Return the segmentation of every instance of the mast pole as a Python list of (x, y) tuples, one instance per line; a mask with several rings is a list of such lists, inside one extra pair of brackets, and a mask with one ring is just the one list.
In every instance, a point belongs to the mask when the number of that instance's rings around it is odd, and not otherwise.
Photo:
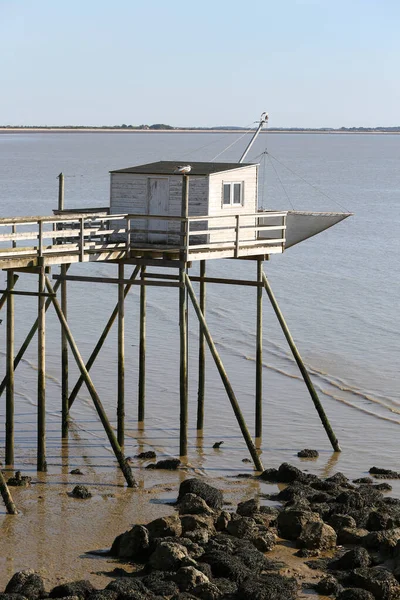
[(258, 127), (253, 136), (242, 155), (238, 162), (241, 163), (243, 162), (245, 158), (257, 137), (262, 128), (264, 124), (268, 122), (268, 114), (265, 112), (263, 112), (260, 118), (259, 124)]

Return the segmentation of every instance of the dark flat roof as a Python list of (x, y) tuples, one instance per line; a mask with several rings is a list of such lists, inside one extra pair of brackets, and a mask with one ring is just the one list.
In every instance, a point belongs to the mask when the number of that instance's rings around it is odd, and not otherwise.
[(179, 161), (160, 161), (156, 162), (117, 170), (109, 171), (112, 173), (127, 173), (150, 174), (156, 174), (169, 175), (176, 174), (175, 171), (179, 166), (186, 165), (190, 165), (191, 167), (190, 176), (203, 176), (215, 173), (222, 172), (245, 167), (252, 166), (258, 163), (230, 163)]

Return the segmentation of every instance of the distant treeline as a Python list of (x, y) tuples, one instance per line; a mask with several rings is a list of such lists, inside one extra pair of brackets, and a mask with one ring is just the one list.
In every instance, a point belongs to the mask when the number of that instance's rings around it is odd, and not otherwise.
[[(5, 125), (0, 125), (0, 129), (38, 129), (42, 130), (51, 129), (57, 129), (61, 130), (68, 129), (72, 130), (77, 129), (99, 130), (103, 129), (130, 130), (153, 130), (194, 131), (223, 130), (246, 130), (247, 128), (236, 126), (191, 127), (174, 127), (170, 125), (157, 123), (157, 124), (148, 125), (144, 124), (140, 125), (130, 125), (126, 124), (116, 125), (91, 126), (85, 125)], [(324, 127), (320, 128), (280, 127), (270, 127), (268, 131), (282, 131), (305, 132), (309, 131), (330, 132), (400, 132), (400, 126), (394, 126), (390, 127), (382, 126), (376, 127), (346, 127), (334, 128)]]

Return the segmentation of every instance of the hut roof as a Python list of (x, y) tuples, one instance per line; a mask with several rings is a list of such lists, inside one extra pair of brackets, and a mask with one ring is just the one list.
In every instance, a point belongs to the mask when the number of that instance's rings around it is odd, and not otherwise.
[(160, 161), (147, 164), (111, 171), (111, 173), (126, 173), (149, 174), (173, 175), (178, 167), (182, 165), (190, 164), (191, 167), (190, 176), (203, 176), (215, 173), (233, 170), (251, 166), (258, 163), (230, 163), (208, 162), (176, 161)]

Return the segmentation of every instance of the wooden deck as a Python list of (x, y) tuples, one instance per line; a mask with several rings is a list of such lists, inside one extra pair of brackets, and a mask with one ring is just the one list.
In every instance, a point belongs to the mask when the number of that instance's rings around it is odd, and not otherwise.
[[(96, 212), (89, 208), (87, 212), (63, 212), (50, 216), (0, 218), (0, 269), (35, 267), (40, 263), (47, 266), (80, 262), (127, 260), (139, 258), (191, 261), (225, 258), (242, 258), (283, 252), (285, 245), (286, 219), (287, 212), (273, 212), (261, 214), (201, 216), (184, 218), (175, 216), (125, 214), (121, 215), (109, 215), (104, 209)], [(160, 229), (148, 228), (151, 218), (164, 224)], [(264, 225), (270, 217), (272, 225)], [(149, 242), (149, 234), (153, 240)]]

